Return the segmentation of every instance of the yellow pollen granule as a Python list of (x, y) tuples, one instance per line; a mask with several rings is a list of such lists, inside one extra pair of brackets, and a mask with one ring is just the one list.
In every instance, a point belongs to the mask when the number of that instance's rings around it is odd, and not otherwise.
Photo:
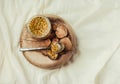
[(58, 54), (55, 53), (50, 50), (47, 52), (49, 58), (53, 60), (57, 59), (58, 58)]
[(30, 31), (36, 36), (41, 36), (45, 35), (46, 32), (48, 28), (48, 25), (46, 19), (42, 17), (37, 17), (33, 19), (32, 20), (29, 25), (29, 27)]
[(51, 51), (57, 53), (60, 49), (60, 45), (57, 43), (52, 43), (51, 46)]

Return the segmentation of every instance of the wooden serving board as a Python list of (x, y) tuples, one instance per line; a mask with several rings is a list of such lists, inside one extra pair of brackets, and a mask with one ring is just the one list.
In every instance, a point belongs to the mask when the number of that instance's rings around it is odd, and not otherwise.
[[(55, 23), (60, 24), (64, 24), (66, 26), (68, 33), (69, 33), (67, 37), (69, 37), (72, 44), (72, 48), (73, 49), (64, 51), (64, 55), (63, 53), (59, 58), (60, 59), (55, 60), (51, 60), (49, 57), (42, 54), (41, 51), (24, 51), (23, 54), (26, 59), (32, 64), (41, 68), (49, 69), (53, 69), (58, 68), (62, 66), (68, 62), (73, 55), (74, 57), (75, 52), (76, 54), (77, 47), (76, 49), (77, 45), (77, 42), (75, 34), (74, 34), (72, 29), (70, 25), (66, 23), (63, 19), (57, 16), (53, 15), (46, 15), (44, 16), (48, 17), (52, 25), (53, 24)], [(34, 48), (44, 46), (42, 47), (49, 46), (50, 44), (49, 38), (41, 41), (41, 40), (34, 38), (29, 34), (27, 30), (26, 25), (25, 25), (22, 31), (20, 38), (20, 47), (23, 48)]]

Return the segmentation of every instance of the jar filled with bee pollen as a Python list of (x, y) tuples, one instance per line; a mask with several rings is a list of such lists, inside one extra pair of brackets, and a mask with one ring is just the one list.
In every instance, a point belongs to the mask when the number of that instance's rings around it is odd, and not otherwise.
[(50, 34), (51, 28), (51, 24), (48, 18), (44, 16), (40, 15), (38, 16), (36, 16), (31, 19), (28, 24), (27, 27), (28, 32), (34, 37), (37, 38), (42, 39), (47, 38)]

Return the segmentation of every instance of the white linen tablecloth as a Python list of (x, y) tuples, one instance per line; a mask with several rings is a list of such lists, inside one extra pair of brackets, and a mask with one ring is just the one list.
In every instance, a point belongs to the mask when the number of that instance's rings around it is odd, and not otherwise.
[[(0, 0), (0, 84), (120, 84), (120, 0)], [(35, 66), (34, 66), (27, 61), (19, 50), (19, 40), (21, 32), (23, 25), (33, 16), (38, 14), (52, 14), (60, 16), (66, 20), (72, 27), (75, 32), (76, 35), (78, 40), (79, 48), (80, 53), (75, 56), (73, 62), (71, 62), (66, 66), (59, 69), (49, 70), (42, 69)]]

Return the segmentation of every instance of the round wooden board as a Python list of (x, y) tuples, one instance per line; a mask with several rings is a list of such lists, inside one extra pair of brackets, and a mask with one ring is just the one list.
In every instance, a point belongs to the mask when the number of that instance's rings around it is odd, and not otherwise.
[[(49, 18), (50, 22), (53, 23), (57, 21), (61, 22), (59, 23), (62, 24), (66, 25), (66, 27), (68, 31), (69, 35), (72, 45), (72, 50), (68, 51), (66, 51), (62, 56), (61, 55), (59, 59), (55, 60), (51, 60), (48, 56), (44, 56), (40, 51), (27, 51), (23, 52), (24, 57), (32, 64), (41, 68), (49, 69), (53, 69), (58, 68), (67, 63), (74, 54), (75, 54), (76, 50), (76, 43), (77, 43), (75, 34), (74, 34), (72, 29), (70, 25), (66, 23), (63, 19), (57, 16), (53, 15), (44, 15)], [(20, 38), (20, 47), (23, 48), (39, 47), (42, 45), (43, 46), (45, 45), (40, 42), (35, 40), (27, 31), (26, 25), (25, 25), (22, 31)], [(46, 42), (45, 40), (44, 44)]]

